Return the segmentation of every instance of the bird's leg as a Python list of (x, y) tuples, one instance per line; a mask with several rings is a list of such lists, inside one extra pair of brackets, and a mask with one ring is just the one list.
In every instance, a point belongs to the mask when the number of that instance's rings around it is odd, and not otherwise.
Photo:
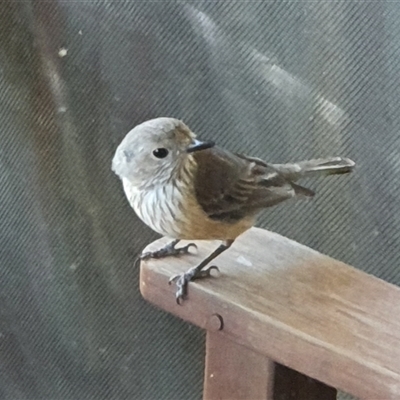
[(183, 247), (177, 248), (175, 247), (180, 240), (176, 239), (159, 249), (159, 250), (143, 253), (139, 256), (139, 260), (146, 260), (152, 258), (162, 258), (170, 256), (175, 256), (183, 254), (188, 254), (190, 247), (197, 248), (196, 244), (190, 243)]
[(228, 240), (223, 243), (212, 253), (199, 264), (196, 266), (191, 268), (185, 273), (176, 275), (170, 278), (169, 283), (175, 282), (177, 286), (176, 299), (178, 305), (183, 300), (187, 294), (189, 282), (198, 279), (211, 276), (211, 271), (214, 269), (219, 271), (218, 267), (214, 265), (204, 269), (211, 261), (222, 253), (229, 248), (232, 244), (234, 240)]

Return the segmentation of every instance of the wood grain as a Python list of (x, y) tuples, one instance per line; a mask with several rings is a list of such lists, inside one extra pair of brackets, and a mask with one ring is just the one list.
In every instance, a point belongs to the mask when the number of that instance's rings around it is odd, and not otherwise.
[(206, 345), (206, 363), (204, 381), (204, 400), (241, 400), (245, 399), (264, 400), (272, 400), (274, 377), (275, 363), (263, 355), (225, 338), (217, 332), (207, 332)]
[(336, 400), (336, 390), (293, 370), (276, 363), (267, 357), (228, 339), (218, 332), (212, 332), (208, 331), (206, 339), (206, 363), (204, 381), (204, 400)]
[[(240, 237), (229, 250), (216, 259), (216, 263), (221, 269), (221, 276), (191, 283), (188, 298), (181, 307), (176, 304), (174, 295), (175, 287), (167, 283), (171, 275), (181, 272), (198, 263), (217, 246), (216, 242), (198, 242), (198, 254), (162, 260), (150, 260), (142, 263), (140, 288), (144, 298), (167, 311), (205, 329), (211, 316), (218, 313), (223, 319), (223, 329), (220, 334), (233, 341), (326, 384), (364, 399), (400, 399), (400, 289), (392, 285), (279, 235), (257, 228), (253, 228)], [(147, 247), (146, 251), (160, 248), (168, 239), (161, 239)]]

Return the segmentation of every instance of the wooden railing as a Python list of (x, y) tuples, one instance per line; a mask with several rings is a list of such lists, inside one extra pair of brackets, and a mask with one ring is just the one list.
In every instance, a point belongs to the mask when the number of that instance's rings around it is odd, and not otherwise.
[[(230, 249), (217, 258), (216, 263), (221, 269), (220, 276), (190, 283), (188, 299), (180, 306), (176, 304), (174, 295), (175, 287), (168, 285), (168, 279), (172, 275), (186, 270), (200, 261), (214, 249), (216, 244), (212, 242), (199, 242), (197, 255), (141, 262), (141, 292), (145, 299), (170, 313), (207, 330), (206, 349), (206, 365), (204, 379), (204, 399), (247, 400), (281, 399), (308, 400), (328, 400), (336, 398), (336, 390), (340, 389), (361, 399), (376, 400), (400, 399), (400, 288), (390, 284), (279, 235), (268, 231), (253, 228), (238, 239)], [(148, 245), (147, 250), (155, 249), (166, 243), (165, 238)]]

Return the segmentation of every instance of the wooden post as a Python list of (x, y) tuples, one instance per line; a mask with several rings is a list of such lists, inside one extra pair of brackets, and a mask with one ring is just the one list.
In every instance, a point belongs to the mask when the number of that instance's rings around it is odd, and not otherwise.
[[(167, 284), (169, 277), (195, 265), (213, 250), (217, 244), (210, 242), (199, 242), (198, 254), (161, 260), (149, 260), (141, 264), (141, 292), (145, 299), (173, 314), (207, 330), (207, 345), (204, 398), (208, 400), (227, 399), (330, 400), (335, 398), (335, 389), (339, 389), (365, 400), (400, 400), (400, 288), (383, 281), (281, 236), (264, 230), (253, 228), (237, 240), (231, 248), (215, 261), (222, 271), (219, 277), (191, 282), (188, 297), (180, 307), (175, 302), (175, 287)], [(166, 238), (149, 245), (146, 250), (153, 250), (165, 244)]]
[(336, 389), (330, 387), (288, 368), (278, 364), (267, 357), (232, 341), (228, 339), (221, 333), (207, 331), (206, 344), (206, 363), (204, 381), (204, 400), (242, 400), (246, 399), (267, 400), (336, 400)]
[(273, 400), (274, 366), (274, 362), (263, 355), (227, 339), (222, 334), (208, 331), (206, 339), (206, 361), (204, 381), (204, 400), (241, 400), (246, 399), (269, 400)]

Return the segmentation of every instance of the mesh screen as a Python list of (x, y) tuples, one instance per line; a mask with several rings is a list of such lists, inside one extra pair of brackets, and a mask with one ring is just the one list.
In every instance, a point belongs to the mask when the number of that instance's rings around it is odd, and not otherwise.
[(204, 339), (201, 331), (158, 310), (142, 300), (138, 288), (138, 269), (133, 268), (133, 259), (156, 235), (141, 223), (129, 207), (120, 183), (110, 168), (113, 153), (124, 135), (135, 125), (154, 116), (181, 117), (201, 138), (214, 138), (221, 146), (276, 162), (331, 155), (350, 156), (359, 166), (351, 177), (304, 182), (317, 191), (315, 201), (286, 204), (266, 211), (259, 220), (259, 224), (393, 283), (400, 284), (399, 253), (400, 187), (397, 181), (400, 171), (399, 103), (400, 99), (400, 7), (399, 2), (227, 1), (25, 1), (3, 0), (0, 15), (0, 195), (1, 207), (0, 230), (0, 399), (200, 399), (202, 394)]

